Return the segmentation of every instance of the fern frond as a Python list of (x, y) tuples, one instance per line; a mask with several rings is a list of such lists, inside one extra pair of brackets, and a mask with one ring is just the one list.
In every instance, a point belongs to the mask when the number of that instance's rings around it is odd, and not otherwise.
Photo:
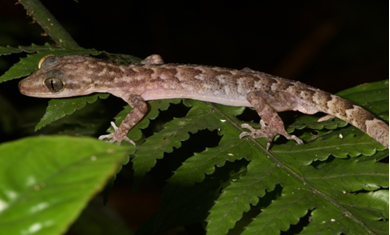
[(277, 154), (281, 158), (286, 160), (289, 159), (293, 159), (302, 163), (303, 164), (308, 165), (315, 161), (325, 161), (328, 157), (332, 155), (338, 158), (356, 157), (361, 155), (370, 156), (374, 155), (378, 151), (384, 151), (386, 148), (358, 129), (352, 126), (349, 126), (344, 128), (333, 131), (322, 133), (321, 136), (313, 141), (309, 141), (303, 145), (296, 145), (293, 143), (289, 143), (282, 145), (275, 146), (273, 149), (273, 153)]
[[(185, 104), (192, 107), (185, 117), (181, 118), (176, 118), (165, 124), (163, 130), (160, 131), (147, 139), (141, 146), (137, 148), (137, 153), (133, 160), (133, 168), (137, 177), (143, 176), (147, 172), (156, 164), (156, 160), (162, 158), (165, 152), (171, 152), (175, 146), (177, 148), (181, 146), (181, 142), (187, 140), (189, 137), (189, 133), (195, 133), (200, 130), (206, 129), (211, 130), (217, 129), (226, 135), (233, 137), (233, 141), (224, 146), (229, 146), (238, 140), (239, 133), (238, 128), (232, 129), (232, 126), (237, 128), (237, 124), (232, 119), (234, 115), (240, 114), (244, 109), (240, 107), (230, 108), (219, 105), (191, 100), (187, 100)], [(223, 152), (227, 150), (218, 148), (217, 151)], [(206, 172), (212, 173), (212, 170), (208, 168)], [(241, 158), (236, 153), (236, 158), (230, 160)], [(224, 160), (218, 164), (222, 165), (226, 161)], [(225, 152), (227, 154), (231, 154), (233, 153)], [(210, 163), (213, 165), (216, 163)]]
[(286, 186), (283, 190), (282, 195), (274, 201), (272, 202), (270, 206), (262, 210), (260, 214), (246, 227), (242, 234), (244, 235), (255, 234), (280, 234), (280, 231), (287, 231), (291, 225), (297, 224), (301, 217), (303, 217), (310, 210), (314, 209), (314, 202), (309, 198), (314, 196), (311, 191), (307, 189), (294, 186)]
[(14, 53), (20, 53), (24, 52), (29, 53), (26, 57), (22, 58), (19, 62), (13, 65), (10, 69), (0, 76), (0, 83), (3, 82), (14, 79), (30, 75), (30, 74), (38, 69), (38, 64), (42, 57), (46, 55), (53, 54), (59, 56), (77, 54), (81, 54), (90, 55), (88, 54), (96, 55), (102, 53), (94, 49), (74, 48), (60, 48), (54, 47), (47, 43), (45, 45), (41, 46), (33, 44), (29, 46), (9, 47), (11, 46), (4, 47), (0, 47), (0, 55), (8, 55)]
[(229, 229), (233, 228), (235, 224), (242, 216), (243, 212), (249, 211), (251, 205), (257, 205), (259, 198), (265, 195), (266, 191), (272, 191), (274, 188), (281, 180), (274, 176), (280, 175), (280, 170), (275, 163), (266, 158), (264, 154), (257, 152), (257, 157), (252, 160), (248, 166), (248, 173), (240, 178), (233, 182), (226, 188), (210, 210), (210, 214), (207, 218), (208, 223), (207, 230), (209, 234), (226, 234)]
[(93, 94), (87, 96), (71, 98), (55, 99), (50, 100), (47, 107), (46, 112), (38, 124), (36, 125), (35, 130), (36, 131), (53, 122), (62, 118), (66, 115), (69, 115), (80, 109), (84, 108), (87, 103), (91, 104), (92, 103), (96, 102), (98, 98), (105, 99), (110, 95), (106, 94)]
[[(190, 219), (178, 218), (176, 223), (168, 218), (171, 214), (184, 213), (185, 208), (192, 211), (200, 208), (195, 217), (199, 218), (208, 209), (200, 205), (212, 205), (206, 218), (208, 234), (226, 234), (242, 220), (245, 212), (250, 212), (258, 205), (266, 205), (258, 215), (254, 215), (253, 221), (247, 222), (242, 234), (278, 234), (282, 231), (288, 231), (299, 222), (306, 224), (301, 230), (301, 234), (330, 233), (366, 234), (386, 232), (385, 228), (389, 211), (377, 209), (384, 206), (381, 201), (373, 207), (360, 202), (359, 198), (364, 191), (371, 191), (367, 195), (382, 191), (388, 187), (387, 171), (388, 165), (376, 162), (388, 155), (388, 151), (381, 145), (353, 126), (330, 130), (344, 125), (342, 121), (334, 120), (319, 124), (316, 118), (306, 118), (314, 124), (307, 125), (320, 128), (315, 132), (302, 131), (301, 138), (305, 139), (305, 144), (299, 145), (292, 141), (278, 140), (269, 151), (264, 150), (264, 139), (254, 140), (250, 138), (239, 139), (238, 136), (241, 131), (239, 123), (235, 116), (241, 113), (240, 109), (186, 100), (195, 104), (185, 118), (175, 119), (165, 125), (164, 130), (150, 137), (154, 141), (147, 144), (146, 152), (153, 147), (167, 151), (173, 151), (173, 147), (180, 146), (180, 142), (188, 138), (188, 133), (193, 133), (204, 128), (211, 130), (217, 129), (222, 137), (217, 147), (207, 148), (184, 161), (168, 181), (164, 191), (162, 204), (158, 213), (147, 221), (140, 234), (156, 233), (191, 221)], [(216, 193), (216, 188), (209, 185), (210, 179), (218, 179), (218, 171), (228, 171), (227, 165), (249, 161), (238, 174), (230, 175), (224, 181), (220, 180), (220, 194)], [(276, 186), (281, 187), (281, 195), (271, 199), (269, 195), (276, 191)], [(203, 195), (208, 194), (207, 198), (194, 196), (194, 190)], [(151, 157), (144, 154), (141, 159), (155, 159), (156, 153)], [(172, 138), (177, 142), (168, 142), (167, 138)], [(349, 198), (354, 202), (344, 201)], [(153, 167), (153, 162), (149, 167)], [(187, 201), (187, 206), (183, 201)]]

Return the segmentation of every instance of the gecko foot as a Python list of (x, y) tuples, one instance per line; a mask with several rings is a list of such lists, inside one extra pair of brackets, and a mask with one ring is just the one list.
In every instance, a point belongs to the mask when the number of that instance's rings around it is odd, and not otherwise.
[(112, 123), (111, 121), (111, 126), (113, 127), (115, 131), (114, 132), (110, 134), (104, 135), (99, 136), (98, 140), (111, 139), (106, 142), (113, 143), (117, 141), (117, 145), (120, 145), (123, 140), (128, 142), (134, 145), (135, 147), (135, 142), (131, 140), (126, 136), (122, 136), (118, 128), (113, 121)]
[(241, 127), (250, 130), (250, 132), (243, 132), (238, 136), (241, 138), (246, 137), (244, 136), (249, 136), (255, 139), (264, 137), (267, 138), (267, 150), (268, 150), (274, 137), (279, 134), (283, 135), (284, 136), (288, 139), (290, 139), (295, 140), (298, 144), (302, 144), (304, 142), (303, 141), (294, 135), (292, 135), (288, 134), (285, 130), (283, 133), (280, 133), (275, 129), (266, 125), (262, 120), (260, 120), (261, 128), (262, 129), (255, 129), (251, 126), (248, 124), (242, 124)]

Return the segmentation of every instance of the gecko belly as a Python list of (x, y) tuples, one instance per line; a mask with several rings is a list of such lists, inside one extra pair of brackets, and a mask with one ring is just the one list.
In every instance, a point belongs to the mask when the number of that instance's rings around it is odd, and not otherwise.
[(141, 96), (145, 101), (154, 100), (176, 98), (191, 99), (203, 101), (215, 103), (231, 106), (240, 106), (251, 107), (250, 103), (247, 101), (246, 96), (234, 94), (235, 95), (228, 95), (221, 93), (216, 92), (214, 93), (192, 92), (194, 93), (179, 91), (170, 91), (164, 90), (163, 92), (158, 90), (151, 90), (142, 93)]

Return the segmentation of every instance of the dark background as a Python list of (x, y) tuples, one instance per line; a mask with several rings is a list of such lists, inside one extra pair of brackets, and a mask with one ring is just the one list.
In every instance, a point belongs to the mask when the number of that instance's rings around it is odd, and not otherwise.
[[(203, 64), (241, 69), (247, 67), (291, 79), (301, 81), (331, 92), (336, 92), (361, 83), (388, 79), (388, 0), (312, 1), (308, 0), (296, 1), (138, 1), (116, 0), (107, 1), (85, 0), (74, 1), (70, 0), (44, 0), (43, 3), (82, 47), (93, 48), (110, 52), (129, 54), (142, 58), (155, 53), (162, 55), (166, 62)], [(0, 45), (28, 45), (32, 43), (41, 44), (51, 39), (40, 35), (43, 31), (27, 17), (22, 5), (14, 5), (16, 1), (8, 0), (0, 0)]]
[[(241, 69), (245, 67), (300, 81), (333, 93), (363, 83), (388, 79), (388, 34), (388, 0), (349, 0), (255, 1), (137, 1), (115, 0), (107, 1), (85, 0), (74, 1), (70, 0), (44, 0), (43, 3), (81, 46), (116, 53), (130, 54), (142, 58), (155, 53), (160, 54), (166, 62), (202, 64)], [(26, 15), (22, 5), (15, 5), (15, 0), (0, 0), (0, 46), (12, 46), (36, 44), (53, 43), (48, 37), (42, 36), (43, 30)], [(119, 187), (121, 180), (119, 176), (117, 186), (110, 196), (110, 204), (115, 206), (131, 227), (135, 227), (157, 209), (159, 197), (159, 190), (152, 187), (140, 189), (137, 194), (130, 194), (129, 180), (124, 180), (125, 187)], [(35, 99), (22, 96), (17, 89), (17, 80), (0, 84), (0, 101), (10, 114), (19, 112), (17, 122), (27, 125), (31, 130), (43, 114), (47, 103), (47, 99)], [(0, 126), (0, 142), (23, 137), (21, 131), (11, 130), (15, 126), (12, 122), (9, 126)], [(0, 57), (0, 75), (25, 54)], [(27, 115), (33, 109), (41, 109), (41, 113), (35, 115), (35, 119)], [(120, 110), (123, 103), (113, 98), (113, 103), (119, 103), (118, 110), (113, 111), (111, 118)]]

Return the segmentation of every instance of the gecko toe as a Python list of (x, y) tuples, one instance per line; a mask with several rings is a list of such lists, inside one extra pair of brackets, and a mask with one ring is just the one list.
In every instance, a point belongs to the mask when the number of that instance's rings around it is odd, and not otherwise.
[(238, 136), (241, 138), (246, 137), (244, 136), (249, 136), (255, 139), (264, 137), (267, 138), (267, 148), (268, 150), (270, 146), (272, 141), (276, 135), (283, 135), (285, 138), (296, 141), (297, 144), (303, 144), (303, 141), (299, 138), (294, 135), (292, 135), (288, 134), (285, 130), (279, 132), (273, 128), (268, 126), (263, 122), (260, 123), (262, 127), (261, 129), (255, 129), (251, 126), (248, 124), (242, 124), (241, 127), (249, 130), (249, 132), (243, 132)]
[(330, 119), (335, 118), (335, 116), (333, 115), (326, 115), (322, 117), (317, 120), (317, 122), (321, 122), (326, 121)]
[(303, 144), (303, 141), (299, 138), (294, 135), (289, 135), (289, 138), (287, 139), (291, 139), (297, 142), (297, 144)]
[(135, 142), (130, 139), (126, 136), (122, 138), (118, 138), (115, 131), (113, 133), (105, 135), (102, 135), (98, 138), (99, 140), (110, 139), (105, 142), (112, 143), (117, 142), (117, 145), (121, 145), (121, 143), (123, 140), (130, 143), (135, 146), (136, 145)]

